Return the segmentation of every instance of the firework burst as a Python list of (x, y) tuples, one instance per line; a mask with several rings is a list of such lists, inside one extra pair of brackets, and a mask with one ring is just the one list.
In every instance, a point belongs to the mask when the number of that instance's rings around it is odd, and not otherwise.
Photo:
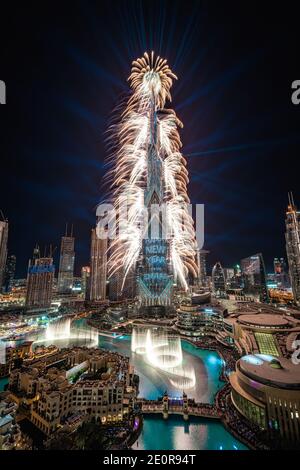
[[(195, 234), (193, 222), (188, 210), (189, 199), (187, 194), (188, 174), (186, 167), (186, 161), (180, 150), (182, 146), (178, 130), (182, 125), (174, 110), (165, 108), (166, 101), (171, 101), (170, 91), (174, 79), (177, 79), (169, 67), (166, 60), (145, 52), (143, 57), (133, 61), (131, 73), (128, 79), (132, 92), (121, 115), (120, 121), (110, 127), (110, 141), (112, 145), (111, 160), (112, 168), (109, 174), (111, 185), (111, 195), (116, 211), (125, 203), (127, 204), (127, 219), (122, 221), (122, 230), (118, 231), (116, 239), (111, 242), (110, 251), (109, 271), (110, 277), (122, 268), (124, 276), (123, 286), (128, 272), (135, 267), (141, 253), (143, 236), (145, 231), (145, 215), (144, 196), (147, 185), (148, 173), (147, 161), (150, 144), (154, 145), (162, 167), (163, 201), (166, 205), (166, 229), (170, 242), (170, 255), (174, 277), (184, 289), (187, 289), (187, 277), (189, 273), (193, 276), (197, 277), (197, 266), (195, 262)], [(151, 142), (155, 121), (155, 142)]]

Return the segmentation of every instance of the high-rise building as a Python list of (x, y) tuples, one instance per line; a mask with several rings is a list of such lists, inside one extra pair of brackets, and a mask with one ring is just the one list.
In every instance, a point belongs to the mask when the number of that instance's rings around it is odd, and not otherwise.
[(15, 255), (11, 255), (7, 257), (7, 260), (5, 270), (4, 280), (3, 287), (3, 291), (7, 293), (10, 292), (12, 285), (13, 280), (14, 280), (16, 265), (16, 257)]
[(277, 285), (277, 287), (281, 288), (285, 288), (290, 286), (288, 273), (285, 259), (283, 258), (274, 258), (273, 262), (274, 270), (274, 280)]
[(7, 252), (8, 230), (8, 221), (3, 218), (3, 220), (0, 220), (0, 291), (1, 291), (4, 280), (6, 263), (7, 257)]
[(226, 290), (225, 283), (225, 278), (224, 271), (220, 262), (217, 262), (214, 266), (212, 270), (212, 285), (214, 294), (218, 296), (222, 296), (224, 295)]
[(109, 271), (111, 279), (117, 271), (123, 274), (121, 289), (123, 291), (132, 269), (136, 271), (139, 304), (151, 315), (167, 311), (166, 307), (172, 306), (173, 285), (187, 292), (189, 288), (189, 279), (198, 279), (198, 268), (196, 262), (196, 237), (192, 218), (189, 212), (189, 200), (187, 192), (188, 176), (186, 161), (180, 152), (181, 144), (178, 128), (183, 127), (174, 110), (165, 109), (166, 100), (171, 100), (170, 87), (175, 76), (163, 58), (155, 57), (153, 52), (134, 61), (129, 79), (132, 93), (127, 103), (126, 109), (112, 128), (112, 142), (117, 151), (113, 160), (112, 201), (117, 212), (125, 199), (127, 204), (126, 233), (120, 230), (111, 244), (110, 250)]
[(253, 295), (259, 297), (260, 302), (267, 302), (269, 298), (266, 280), (266, 275), (265, 266), (262, 254), (260, 253), (241, 260), (241, 265), (243, 284), (243, 290), (245, 294)]
[(72, 291), (74, 272), (74, 265), (75, 255), (74, 248), (75, 238), (74, 238), (71, 230), (71, 236), (68, 236), (66, 227), (66, 234), (62, 237), (61, 241), (60, 260), (58, 278), (58, 292), (63, 294), (64, 293), (71, 293)]
[(288, 207), (286, 213), (286, 232), (285, 236), (286, 240), (286, 249), (289, 268), (290, 279), (295, 303), (299, 305), (300, 303), (300, 213), (295, 205), (292, 193), (288, 193), (289, 201)]
[(197, 249), (196, 251), (196, 255), (198, 268), (199, 275), (198, 282), (200, 287), (206, 287), (207, 285), (207, 269), (206, 258), (210, 251), (202, 249), (201, 250)]
[(89, 301), (104, 301), (106, 298), (106, 291), (107, 269), (107, 237), (101, 238), (97, 236), (97, 230), (92, 228), (91, 239), (90, 269), (90, 288)]
[(27, 308), (49, 308), (51, 304), (53, 283), (55, 271), (55, 267), (53, 263), (53, 258), (49, 256), (49, 257), (36, 258), (34, 261), (30, 260), (28, 270), (27, 282), (26, 305)]
[(132, 299), (135, 297), (137, 284), (136, 279), (136, 273), (134, 269), (131, 269), (126, 278), (123, 284), (124, 278), (124, 274), (122, 269), (120, 269), (110, 277), (109, 282), (108, 290), (109, 296), (109, 300), (114, 301), (119, 301), (128, 299)]
[(81, 289), (82, 297), (85, 299), (87, 299), (88, 295), (89, 284), (90, 276), (90, 266), (83, 266), (81, 269)]

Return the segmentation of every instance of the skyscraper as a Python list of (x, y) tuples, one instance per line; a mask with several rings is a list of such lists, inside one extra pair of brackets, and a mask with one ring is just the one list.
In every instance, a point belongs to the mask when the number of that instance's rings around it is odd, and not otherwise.
[(284, 258), (274, 258), (273, 262), (274, 270), (274, 279), (276, 282), (278, 287), (281, 288), (289, 287), (289, 278), (286, 265), (286, 262)]
[(198, 282), (200, 287), (206, 287), (207, 285), (207, 273), (206, 258), (210, 251), (202, 249), (201, 250), (197, 249), (197, 262), (199, 274)]
[(71, 293), (72, 289), (74, 273), (74, 262), (75, 258), (74, 245), (75, 240), (71, 229), (71, 236), (68, 236), (66, 226), (66, 234), (62, 237), (61, 241), (60, 260), (58, 278), (58, 292), (63, 294), (64, 293)]
[(0, 291), (1, 291), (4, 280), (6, 263), (7, 257), (7, 252), (8, 230), (8, 221), (3, 218), (3, 220), (0, 220)]
[(81, 269), (81, 293), (83, 298), (86, 299), (87, 299), (88, 295), (89, 284), (90, 280), (90, 266), (83, 266)]
[(165, 307), (171, 305), (174, 284), (187, 292), (189, 277), (198, 278), (198, 268), (196, 262), (196, 251), (195, 232), (192, 218), (189, 212), (189, 200), (187, 192), (188, 176), (185, 159), (181, 153), (181, 143), (178, 130), (182, 125), (174, 110), (165, 108), (166, 100), (172, 101), (170, 90), (175, 76), (164, 59), (145, 52), (143, 56), (132, 63), (132, 68), (130, 77), (131, 95), (127, 101), (127, 105), (118, 122), (111, 126), (111, 140), (115, 157), (112, 161), (114, 167), (111, 172), (112, 178), (112, 201), (116, 210), (126, 200), (128, 210), (125, 230), (112, 241), (109, 268), (110, 278), (118, 271), (123, 272), (122, 290), (132, 269), (137, 271), (137, 286), (140, 305), (156, 312), (156, 307)]
[(12, 286), (12, 282), (14, 278), (16, 266), (16, 257), (15, 255), (11, 255), (7, 257), (7, 260), (5, 270), (4, 280), (3, 287), (3, 291), (7, 293), (8, 292), (10, 291)]
[(90, 288), (89, 301), (104, 301), (106, 297), (107, 264), (107, 237), (98, 238), (96, 229), (92, 229), (91, 236), (91, 243), (90, 266)]
[(37, 258), (33, 261), (30, 260), (28, 269), (27, 282), (26, 305), (27, 308), (50, 308), (52, 297), (52, 291), (55, 269), (53, 262), (53, 258), (49, 256), (50, 257)]
[(218, 296), (222, 296), (224, 295), (226, 290), (225, 283), (225, 278), (224, 271), (220, 262), (217, 262), (214, 266), (212, 270), (212, 280), (213, 292)]
[(265, 266), (262, 254), (258, 253), (247, 258), (241, 259), (241, 265), (243, 284), (243, 290), (245, 294), (248, 294), (258, 296), (261, 302), (267, 302), (269, 299), (267, 286), (266, 281), (266, 275)]
[(286, 213), (286, 232), (285, 236), (286, 240), (286, 249), (289, 268), (290, 279), (295, 303), (300, 304), (300, 213), (295, 205), (292, 193), (288, 194), (289, 202), (288, 207)]

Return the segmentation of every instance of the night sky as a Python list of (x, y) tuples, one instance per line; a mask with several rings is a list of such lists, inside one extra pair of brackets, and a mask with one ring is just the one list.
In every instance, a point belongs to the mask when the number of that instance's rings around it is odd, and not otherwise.
[(66, 222), (73, 223), (76, 240), (76, 272), (89, 261), (90, 230), (95, 221), (95, 207), (105, 194), (102, 179), (105, 169), (105, 132), (113, 109), (128, 88), (127, 80), (132, 60), (152, 49), (165, 58), (178, 78), (172, 89), (173, 106), (184, 125), (181, 136), (190, 174), (189, 191), (192, 203), (205, 203), (205, 248), (210, 250), (210, 265), (219, 260), (226, 268), (255, 252), (262, 252), (269, 271), (274, 256), (285, 256), (284, 219), (288, 191), (293, 190), (295, 201), (300, 205), (299, 165), (300, 151), (300, 107), (291, 103), (291, 82), (300, 78), (299, 53), (299, 15), (287, 1), (284, 12), (268, 2), (264, 12), (255, 1), (241, 7), (231, 2), (169, 1), (110, 1), (96, 2), (43, 2), (31, 8), (27, 2), (1, 13), (0, 78), (7, 83), (7, 104), (0, 107), (0, 207), (9, 221), (9, 253), (17, 255), (17, 276), (25, 276), (28, 259), (35, 244), (57, 246), (56, 263), (59, 251), (60, 237), (64, 232)]

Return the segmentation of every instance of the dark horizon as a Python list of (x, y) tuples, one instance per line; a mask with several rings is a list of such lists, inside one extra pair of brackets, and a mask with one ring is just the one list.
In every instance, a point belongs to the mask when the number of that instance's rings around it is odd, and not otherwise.
[(113, 109), (121, 95), (129, 89), (127, 81), (132, 61), (150, 49), (165, 57), (178, 79), (172, 88), (173, 106), (184, 125), (181, 136), (190, 176), (189, 192), (192, 203), (205, 203), (205, 249), (209, 250), (209, 267), (219, 260), (224, 267), (230, 267), (246, 257), (261, 251), (269, 272), (274, 257), (285, 257), (284, 222), (289, 190), (293, 192), (296, 205), (300, 208), (299, 163), (300, 138), (299, 133), (300, 107), (291, 103), (291, 83), (299, 77), (297, 59), (297, 19), (290, 11), (282, 12), (279, 7), (265, 8), (254, 5), (245, 12), (238, 5), (215, 6), (210, 2), (192, 1), (188, 2), (104, 1), (101, 6), (91, 2), (75, 2), (71, 9), (64, 5), (46, 2), (43, 12), (32, 15), (33, 7), (21, 6), (15, 11), (6, 11), (6, 26), (1, 33), (0, 79), (5, 81), (7, 88), (7, 104), (0, 107), (2, 164), (1, 168), (0, 207), (9, 221), (9, 253), (17, 256), (17, 277), (25, 277), (29, 258), (36, 243), (40, 245), (42, 253), (45, 245), (57, 246), (55, 257), (57, 273), (60, 238), (64, 234), (66, 222), (74, 224), (76, 273), (80, 274), (80, 267), (89, 263), (90, 231), (95, 221), (95, 207), (104, 195), (102, 180), (105, 170), (105, 155), (104, 134)]

